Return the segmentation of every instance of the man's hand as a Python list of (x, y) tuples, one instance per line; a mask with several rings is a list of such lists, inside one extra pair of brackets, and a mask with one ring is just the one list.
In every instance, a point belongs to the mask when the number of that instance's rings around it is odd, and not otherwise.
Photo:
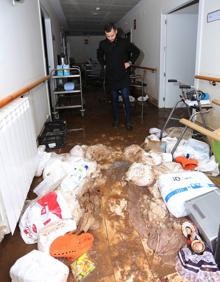
[(130, 61), (128, 62), (126, 62), (124, 63), (125, 69), (129, 68), (132, 64)]

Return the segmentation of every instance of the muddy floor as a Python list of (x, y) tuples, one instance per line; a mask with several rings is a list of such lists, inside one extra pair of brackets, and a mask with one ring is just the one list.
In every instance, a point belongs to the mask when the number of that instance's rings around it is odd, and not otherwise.
[[(93, 247), (89, 253), (96, 266), (95, 270), (83, 281), (115, 282), (125, 281), (129, 282), (158, 281), (182, 281), (175, 271), (175, 256), (174, 251), (170, 250), (166, 245), (159, 245), (155, 242), (159, 239), (152, 236), (159, 230), (151, 231), (158, 225), (147, 226), (141, 208), (148, 191), (146, 189), (134, 186), (129, 184), (124, 181), (124, 174), (129, 165), (123, 161), (117, 160), (109, 164), (109, 168), (104, 171), (105, 182), (94, 191), (100, 200), (100, 204), (96, 217), (100, 226), (95, 230), (91, 231), (95, 239)], [(67, 121), (68, 131), (64, 148), (55, 151), (58, 153), (68, 152), (74, 145), (79, 144), (93, 145), (100, 143), (111, 147), (119, 151), (132, 144), (136, 144), (141, 145), (148, 134), (148, 128), (155, 127), (161, 128), (168, 114), (168, 110), (158, 110), (155, 106), (148, 102), (144, 103), (144, 115), (142, 121), (141, 114), (141, 104), (137, 102), (132, 104), (133, 126), (133, 130), (129, 131), (125, 128), (123, 119), (124, 119), (123, 107), (121, 105), (121, 120), (119, 128), (115, 129), (112, 126), (111, 103), (108, 96), (104, 94), (102, 88), (98, 88), (93, 86), (89, 86), (84, 90), (86, 115), (82, 118), (78, 110), (66, 110), (60, 113), (60, 116)], [(0, 281), (5, 282), (10, 281), (9, 274), (9, 269), (17, 259), (38, 246), (34, 245), (26, 245), (21, 238), (18, 227), (13, 236), (8, 234), (0, 244)], [(32, 185), (31, 190), (42, 180), (39, 178), (35, 178)], [(72, 274), (69, 274), (68, 282), (75, 281)], [(30, 191), (28, 198), (34, 198), (34, 194)]]

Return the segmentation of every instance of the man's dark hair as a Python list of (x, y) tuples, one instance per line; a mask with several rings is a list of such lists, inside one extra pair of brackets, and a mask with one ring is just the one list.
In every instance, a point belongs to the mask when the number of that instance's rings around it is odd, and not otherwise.
[(116, 30), (116, 28), (114, 24), (112, 23), (107, 23), (104, 27), (104, 31), (108, 33), (109, 32), (113, 29)]

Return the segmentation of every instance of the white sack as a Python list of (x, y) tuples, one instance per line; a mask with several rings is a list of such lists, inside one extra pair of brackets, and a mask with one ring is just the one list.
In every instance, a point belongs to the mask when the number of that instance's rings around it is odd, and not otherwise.
[(45, 226), (50, 223), (63, 219), (71, 219), (71, 214), (67, 204), (60, 192), (50, 192), (36, 201), (32, 201), (32, 202), (27, 208), (23, 214), (20, 220), (19, 225), (21, 235), (26, 244), (32, 244), (37, 242), (38, 232)]
[(72, 190), (72, 191), (78, 187), (82, 184), (83, 184), (86, 178), (91, 176), (91, 174), (95, 172), (97, 168), (97, 163), (93, 161), (85, 160), (82, 159), (77, 161), (72, 161), (71, 163), (71, 158), (70, 161), (66, 164), (68, 164), (68, 173), (66, 177), (62, 181), (60, 187), (61, 185), (62, 190)]
[(145, 164), (139, 163), (133, 163), (130, 167), (126, 174), (126, 180), (128, 181), (132, 181), (135, 185), (140, 186), (148, 186), (152, 184), (154, 180), (154, 174), (152, 170), (151, 166)]
[(159, 180), (158, 182), (160, 191), (163, 199), (167, 206), (167, 207), (171, 214), (178, 218), (188, 215), (184, 205), (186, 201), (198, 196), (204, 194), (213, 190), (217, 188), (213, 182), (204, 174), (201, 172), (193, 171), (189, 171), (185, 172), (182, 172), (166, 174), (159, 175)]
[[(198, 160), (207, 159), (209, 159), (209, 146), (207, 143), (191, 138), (187, 140), (183, 139), (182, 139), (179, 144), (174, 153), (173, 156), (175, 158), (179, 156), (184, 156), (184, 157), (188, 156), (190, 158)], [(167, 137), (162, 139), (166, 144), (166, 152), (169, 153), (171, 152), (177, 141), (177, 138), (173, 138)]]
[(75, 231), (77, 226), (75, 221), (70, 219), (66, 219), (68, 220), (63, 220), (57, 221), (47, 225), (43, 228), (40, 231), (38, 235), (38, 250), (46, 253), (49, 254), (49, 251), (51, 243), (58, 237), (64, 235), (65, 233)]
[(10, 270), (10, 276), (13, 282), (66, 282), (69, 274), (69, 270), (67, 266), (63, 263), (47, 254), (41, 252), (37, 250), (34, 250), (22, 257), (17, 260)]
[(81, 159), (85, 157), (85, 153), (82, 147), (83, 146), (77, 145), (73, 147), (70, 151), (70, 155), (73, 157), (77, 157), (81, 158)]
[[(66, 175), (65, 171), (63, 170), (62, 169), (60, 175), (51, 175), (47, 177), (37, 185), (33, 191), (37, 196), (42, 196), (49, 192), (54, 191), (61, 183)], [(62, 174), (63, 172), (63, 176)]]
[(69, 169), (68, 168), (67, 166), (68, 166), (66, 161), (64, 161), (59, 157), (52, 157), (54, 158), (50, 158), (45, 167), (43, 173), (43, 179), (50, 176), (54, 176), (55, 179), (62, 177), (64, 172)]
[(51, 153), (45, 152), (46, 145), (42, 145), (38, 147), (38, 164), (35, 174), (36, 178), (37, 177), (41, 176), (45, 167), (47, 163), (51, 157)]
[(207, 159), (199, 160), (198, 164), (198, 168), (197, 166), (196, 170), (205, 172), (215, 177), (219, 175), (219, 165), (216, 161), (214, 155), (209, 159)]

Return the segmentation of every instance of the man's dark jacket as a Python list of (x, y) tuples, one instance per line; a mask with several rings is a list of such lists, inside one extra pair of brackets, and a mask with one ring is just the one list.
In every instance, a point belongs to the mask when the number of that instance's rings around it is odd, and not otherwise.
[(117, 89), (121, 89), (125, 87), (128, 87), (129, 83), (129, 72), (125, 68), (124, 63), (130, 61), (131, 61), (133, 64), (138, 57), (140, 52), (138, 48), (127, 40), (117, 36), (113, 43), (106, 39), (100, 42), (99, 47), (97, 51), (97, 56), (98, 60), (102, 66), (106, 66), (106, 77), (112, 88)]

